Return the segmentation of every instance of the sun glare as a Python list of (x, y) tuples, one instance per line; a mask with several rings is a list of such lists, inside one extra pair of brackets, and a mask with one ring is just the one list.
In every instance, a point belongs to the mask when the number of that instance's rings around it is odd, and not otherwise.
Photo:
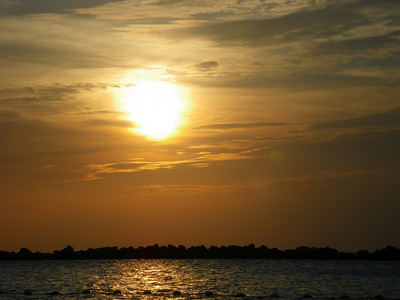
[(160, 81), (141, 81), (131, 87), (124, 88), (121, 101), (122, 109), (126, 114), (125, 119), (133, 122), (137, 126), (132, 130), (136, 133), (143, 135), (152, 140), (161, 140), (175, 135), (179, 126), (181, 125), (183, 117), (182, 115), (185, 107), (185, 100), (182, 91), (178, 86), (168, 82)]

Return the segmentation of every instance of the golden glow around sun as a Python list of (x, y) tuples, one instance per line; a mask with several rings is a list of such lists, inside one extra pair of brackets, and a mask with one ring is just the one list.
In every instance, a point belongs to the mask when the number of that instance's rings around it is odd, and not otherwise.
[(185, 107), (185, 101), (182, 90), (176, 85), (170, 82), (158, 81), (140, 81), (133, 86), (124, 88), (121, 100), (121, 108), (125, 114), (126, 119), (133, 122), (137, 126), (132, 130), (136, 133), (143, 135), (152, 140), (161, 140), (175, 135), (179, 126), (181, 125), (183, 117), (182, 115)]

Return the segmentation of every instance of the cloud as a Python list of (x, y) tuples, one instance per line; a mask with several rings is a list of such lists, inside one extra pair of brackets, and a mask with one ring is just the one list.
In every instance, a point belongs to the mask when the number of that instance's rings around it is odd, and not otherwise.
[(43, 117), (43, 115), (59, 115), (60, 113), (72, 115), (87, 115), (119, 114), (114, 110), (98, 110), (96, 106), (91, 103), (85, 103), (79, 98), (83, 94), (89, 95), (91, 93), (98, 96), (101, 92), (105, 92), (107, 88), (119, 88), (122, 87), (113, 83), (110, 84), (98, 82), (96, 83), (79, 83), (65, 84), (41, 85), (26, 87), (4, 89), (0, 90), (0, 109), (17, 111), (27, 113), (35, 113), (36, 117)]
[(391, 51), (395, 51), (399, 48), (399, 44), (400, 30), (394, 31), (379, 35), (364, 37), (356, 38), (345, 40), (328, 41), (317, 44), (313, 50), (308, 54), (313, 56), (324, 55), (347, 55), (364, 54), (368, 56), (380, 57), (384, 56)]
[[(126, 132), (126, 128), (131, 127), (129, 122), (122, 121), (110, 116), (105, 121), (97, 118), (87, 120), (87, 116), (80, 117), (64, 115), (59, 117), (40, 120), (36, 114), (27, 119), (26, 111), (20, 114), (0, 109), (0, 144), (4, 145), (0, 149), (0, 178), (5, 178), (18, 180), (39, 181), (41, 186), (51, 183), (78, 179), (84, 177), (87, 172), (86, 164), (111, 160), (116, 157), (125, 157), (126, 151), (131, 155), (131, 150), (125, 150), (135, 144), (135, 150), (141, 147), (137, 145), (138, 137)], [(59, 166), (59, 168), (44, 168), (48, 171), (43, 173), (43, 166)]]
[[(386, 77), (365, 77), (349, 71), (360, 65), (356, 58), (386, 58), (393, 63), (400, 24), (396, 20), (397, 2), (391, 1), (383, 3), (376, 1), (284, 1), (244, 1), (239, 4), (236, 0), (224, 2), (212, 1), (119, 1), (74, 11), (82, 16), (58, 15), (48, 19), (28, 17), (20, 18), (8, 18), (0, 24), (0, 37), (2, 41), (0, 56), (9, 62), (8, 66), (15, 72), (18, 68), (12, 67), (11, 62), (45, 65), (54, 68), (102, 69), (106, 72), (117, 72), (124, 69), (141, 68), (155, 62), (164, 64), (176, 76), (176, 80), (185, 84), (198, 86), (266, 88), (291, 86), (297, 88), (310, 87), (310, 81), (315, 89), (341, 85), (363, 85), (398, 84)], [(219, 52), (213, 45), (227, 47), (234, 44), (240, 46)], [(386, 72), (377, 60), (373, 65)], [(196, 14), (203, 14), (201, 22), (197, 20)], [(99, 18), (88, 17), (87, 13)], [(27, 68), (23, 70), (33, 70), (37, 68)], [(102, 18), (114, 21), (98, 20)], [(3, 69), (6, 74), (11, 72)]]
[(135, 124), (129, 121), (123, 120), (116, 120), (98, 119), (93, 119), (85, 122), (86, 124), (95, 126), (106, 127), (113, 127), (130, 128), (135, 127)]
[(187, 6), (199, 6), (203, 5), (207, 3), (207, 1), (203, 0), (159, 0), (154, 3), (155, 5), (170, 6), (182, 6), (180, 5)]
[(64, 84), (54, 83), (56, 84), (45, 86), (36, 86), (16, 88), (12, 88), (4, 89), (0, 90), (0, 99), (4, 99), (11, 98), (14, 96), (29, 95), (37, 95), (46, 99), (50, 95), (54, 95), (54, 98), (57, 98), (62, 95), (67, 95), (76, 94), (82, 91), (90, 91), (96, 89), (104, 89), (110, 86), (116, 86), (103, 83), (82, 83)]
[(108, 88), (122, 88), (132, 86), (135, 84), (121, 84), (115, 83), (93, 82), (80, 82), (76, 83), (64, 84), (56, 83), (49, 85), (42, 85), (22, 87), (0, 89), (0, 100), (6, 100), (23, 96), (36, 96), (45, 102), (51, 94), (54, 98), (62, 98), (65, 96), (69, 96), (78, 94), (82, 92), (85, 92), (97, 90), (104, 90)]
[[(146, 159), (139, 159), (115, 163), (86, 165), (90, 172), (81, 180), (90, 180), (109, 179), (113, 175), (123, 174), (137, 178), (145, 177), (151, 179), (153, 183), (143, 185), (145, 195), (158, 195), (163, 192), (167, 195), (182, 195), (186, 194), (215, 193), (264, 189), (287, 190), (293, 191), (304, 190), (320, 191), (321, 188), (333, 188), (338, 184), (351, 184), (351, 182), (377, 182), (392, 187), (398, 184), (400, 163), (398, 154), (400, 150), (400, 130), (386, 132), (375, 132), (343, 135), (331, 141), (305, 144), (305, 142), (297, 141), (286, 146), (272, 147), (241, 151), (237, 153), (218, 153), (204, 152), (188, 157), (176, 160), (151, 161)], [(234, 180), (227, 183), (226, 179), (232, 176)]]
[(69, 0), (65, 1), (57, 0), (59, 1), (49, 0), (0, 0), (0, 15), (4, 14), (15, 15), (30, 14), (53, 13), (66, 13), (70, 10), (78, 8), (87, 8), (96, 6), (111, 2), (124, 1), (122, 0)]
[(171, 196), (182, 195), (189, 195), (213, 193), (213, 194), (230, 193), (236, 191), (252, 189), (268, 189), (274, 186), (292, 190), (296, 190), (315, 189), (315, 186), (319, 186), (332, 184), (336, 180), (360, 178), (374, 178), (399, 176), (398, 173), (381, 170), (353, 170), (355, 171), (335, 172), (320, 172), (298, 176), (299, 177), (285, 177), (261, 179), (239, 183), (235, 183), (227, 185), (207, 184), (151, 184), (142, 186), (143, 192), (146, 196), (167, 195)]
[(245, 18), (259, 18), (263, 16), (269, 17), (283, 15), (298, 10), (299, 8), (311, 6), (309, 1), (297, 1), (283, 2), (279, 0), (271, 0), (266, 3), (258, 0), (249, 0), (241, 2), (234, 0), (217, 1), (209, 0), (144, 0), (140, 1), (132, 0), (126, 0), (126, 1), (109, 4), (94, 8), (76, 10), (77, 13), (94, 15), (99, 18), (117, 20), (123, 20), (136, 22), (138, 20), (149, 20), (159, 18), (163, 18), (177, 21), (180, 20), (186, 20), (190, 22), (196, 20), (235, 20)]
[[(281, 16), (274, 18), (240, 20), (208, 23), (181, 30), (182, 33), (209, 38), (219, 45), (231, 46), (232, 44), (245, 45), (253, 47), (270, 46), (278, 44), (307, 41), (302, 47), (314, 46), (322, 43), (321, 47), (337, 44), (349, 48), (361, 47), (356, 42), (366, 43), (370, 47), (380, 47), (382, 43), (394, 43), (393, 38), (399, 28), (397, 12), (400, 8), (400, 3), (395, 1), (382, 1), (374, 0), (368, 1), (359, 0), (355, 1), (329, 1), (327, 5), (321, 6), (312, 6)], [(374, 45), (378, 41), (378, 46)]]
[(321, 171), (313, 173), (307, 173), (297, 176), (293, 176), (273, 177), (247, 182), (241, 185), (240, 188), (253, 189), (261, 189), (282, 188), (286, 190), (298, 191), (303, 190), (314, 190), (316, 189), (334, 187), (338, 181), (367, 180), (375, 180), (385, 178), (395, 178), (400, 176), (400, 173), (396, 172), (379, 169), (373, 170), (357, 170), (333, 172), (325, 171)]
[(213, 124), (196, 127), (195, 129), (200, 129), (223, 130), (242, 129), (257, 128), (262, 127), (283, 126), (288, 124), (282, 123), (270, 123), (264, 122), (266, 123), (259, 122), (261, 123), (235, 123), (217, 124)]
[(247, 150), (242, 152), (234, 153), (204, 153), (194, 157), (180, 160), (158, 161), (146, 161), (142, 159), (135, 159), (130, 161), (124, 162), (100, 164), (93, 164), (87, 165), (88, 169), (93, 170), (82, 180), (93, 180), (102, 179), (105, 174), (134, 173), (144, 171), (153, 171), (161, 169), (172, 169), (183, 165), (195, 167), (206, 167), (213, 163), (240, 160), (244, 160), (253, 158)]
[(166, 196), (188, 195), (205, 194), (211, 194), (230, 193), (234, 190), (240, 186), (234, 185), (214, 185), (192, 184), (186, 184), (182, 185), (174, 184), (157, 185), (151, 184), (142, 186), (143, 191), (141, 192), (147, 196), (157, 196), (161, 195)]
[(273, 179), (268, 182), (270, 184), (282, 184), (288, 186), (289, 184), (292, 188), (305, 189), (313, 189), (317, 185), (321, 185), (321, 182), (326, 181), (331, 181), (341, 179), (346, 179), (357, 177), (389, 177), (400, 176), (396, 172), (377, 169), (375, 170), (357, 170), (338, 172), (320, 172), (312, 174), (308, 174), (297, 177), (285, 177)]
[(196, 67), (199, 71), (206, 72), (212, 71), (218, 67), (219, 66), (218, 62), (214, 61), (205, 61), (196, 65)]
[[(330, 141), (309, 143), (302, 144), (298, 143), (288, 146), (277, 148), (276, 151), (282, 152), (282, 158), (277, 162), (277, 166), (279, 166), (286, 170), (286, 175), (295, 176), (306, 173), (314, 173), (323, 171), (336, 173), (360, 170), (381, 170), (398, 172), (400, 164), (400, 157), (398, 154), (400, 150), (400, 129), (386, 131), (375, 131), (351, 134), (343, 134)], [(273, 150), (265, 150), (266, 154)], [(361, 123), (365, 122), (361, 119)]]
[(400, 108), (396, 108), (387, 112), (361, 117), (346, 119), (342, 120), (328, 121), (315, 124), (310, 128), (313, 130), (338, 129), (349, 128), (363, 128), (376, 129), (381, 128), (392, 129), (400, 127)]
[(0, 18), (0, 38), (2, 42), (0, 49), (0, 56), (6, 66), (14, 63), (16, 67), (22, 67), (18, 63), (25, 67), (25, 73), (34, 70), (45, 70), (45, 67), (53, 69), (60, 68), (67, 74), (75, 68), (87, 69), (92, 68), (121, 67), (130, 68), (138, 66), (138, 61), (131, 56), (148, 57), (152, 53), (138, 41), (115, 34), (114, 28), (106, 21), (97, 20), (91, 17), (55, 15), (40, 17), (32, 15), (28, 16), (16, 16)]
[[(227, 56), (216, 56), (214, 61), (223, 62), (218, 67), (218, 77), (204, 76), (184, 70), (181, 76), (177, 73), (177, 78), (192, 84), (217, 87), (260, 88), (292, 87), (298, 89), (325, 89), (339, 86), (343, 87), (381, 85), (390, 86), (399, 85), (395, 79), (398, 72), (398, 55), (400, 48), (398, 41), (400, 29), (397, 12), (400, 8), (400, 2), (392, 1), (357, 1), (348, 1), (306, 2), (309, 4), (286, 13), (271, 16), (264, 12), (256, 17), (238, 13), (235, 20), (223, 19), (216, 20), (203, 14), (202, 21), (197, 22), (193, 20), (170, 30), (162, 30), (162, 36), (181, 43), (200, 41), (208, 46), (202, 49), (225, 49)], [(367, 76), (351, 71), (365, 66), (375, 68), (375, 72), (369, 72)], [(197, 64), (197, 70), (201, 70), (202, 65)], [(293, 1), (290, 5), (297, 6)], [(278, 10), (280, 5), (275, 3)]]

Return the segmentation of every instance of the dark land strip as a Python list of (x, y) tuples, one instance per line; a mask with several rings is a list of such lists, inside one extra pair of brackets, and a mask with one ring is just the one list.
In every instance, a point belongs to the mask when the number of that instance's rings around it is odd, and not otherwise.
[(340, 260), (400, 260), (400, 249), (392, 246), (386, 246), (385, 248), (371, 252), (365, 250), (361, 250), (355, 253), (342, 252), (330, 247), (321, 248), (301, 246), (293, 250), (280, 250), (276, 248), (269, 248), (265, 246), (256, 247), (252, 244), (247, 246), (222, 246), (220, 247), (212, 246), (208, 248), (204, 246), (194, 246), (187, 248), (181, 245), (177, 247), (172, 245), (162, 246), (156, 244), (152, 246), (133, 248), (135, 247), (125, 247), (121, 248), (115, 247), (90, 248), (86, 250), (76, 251), (70, 245), (61, 250), (56, 250), (51, 253), (33, 252), (28, 249), (24, 248), (17, 252), (0, 251), (0, 260), (37, 260), (82, 259), (317, 259)]

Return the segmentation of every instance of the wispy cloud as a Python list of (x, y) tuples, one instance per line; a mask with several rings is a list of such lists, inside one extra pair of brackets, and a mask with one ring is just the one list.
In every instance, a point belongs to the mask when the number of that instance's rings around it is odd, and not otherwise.
[(331, 121), (327, 121), (316, 124), (311, 127), (312, 130), (336, 129), (340, 129), (347, 128), (345, 129), (356, 128), (364, 128), (375, 129), (382, 128), (391, 129), (395, 129), (400, 127), (400, 108), (397, 108), (384, 113), (376, 114), (355, 118)]
[(203, 61), (203, 62), (196, 64), (195, 68), (196, 67), (199, 71), (205, 72), (209, 72), (215, 70), (219, 65), (219, 63), (215, 61)]
[(236, 123), (216, 124), (212, 124), (200, 126), (195, 128), (196, 129), (209, 129), (214, 130), (212, 129), (219, 130), (225, 130), (240, 129), (257, 128), (262, 127), (266, 127), (283, 126), (288, 124), (282, 123), (275, 123), (261, 122), (259, 123)]
[[(203, 24), (187, 29), (189, 33), (208, 37), (216, 41), (221, 45), (236, 43), (253, 46), (264, 46), (273, 43), (283, 43), (303, 40), (307, 38), (309, 42), (326, 41), (332, 39), (337, 42), (341, 41), (359, 47), (356, 43), (363, 35), (365, 39), (372, 38), (378, 41), (380, 35), (385, 34), (390, 35), (397, 31), (399, 27), (396, 20), (398, 16), (396, 12), (400, 6), (399, 2), (391, 1), (359, 1), (331, 1), (324, 5), (302, 9), (280, 17), (251, 20), (242, 20), (227, 22), (218, 22)], [(376, 14), (377, 10), (381, 13)]]
[[(123, 120), (118, 120), (98, 119), (93, 119), (86, 122), (85, 121), (86, 124), (94, 126), (109, 127), (115, 127), (128, 128), (132, 128), (136, 126), (135, 124), (129, 121)], [(103, 112), (94, 112), (94, 114), (105, 113)]]
[(239, 188), (239, 186), (235, 185), (206, 185), (196, 184), (174, 185), (153, 185), (145, 185), (140, 188), (142, 189), (141, 193), (147, 196), (157, 196), (161, 195), (166, 196), (188, 195), (205, 194), (213, 194), (230, 193)]
[[(286, 14), (274, 17), (266, 16), (254, 19), (243, 16), (240, 20), (196, 23), (180, 28), (169, 34), (192, 40), (202, 39), (217, 48), (233, 49), (240, 48), (236, 55), (242, 59), (246, 66), (240, 67), (237, 60), (224, 61), (224, 67), (219, 69), (222, 82), (230, 80), (231, 86), (274, 87), (283, 84), (302, 87), (308, 86), (310, 82), (318, 83), (312, 87), (320, 86), (325, 88), (336, 85), (381, 85), (386, 80), (387, 84), (392, 84), (393, 80), (379, 76), (379, 81), (368, 80), (349, 73), (345, 74), (345, 70), (360, 66), (376, 67), (377, 69), (386, 71), (382, 61), (376, 59), (385, 59), (398, 66), (397, 53), (400, 49), (398, 42), (400, 26), (397, 21), (400, 3), (395, 1), (361, 1), (331, 1), (305, 7)], [(255, 60), (262, 64), (257, 69)], [(229, 70), (234, 66), (235, 73)], [(210, 79), (207, 84), (214, 84)]]
[(315, 189), (317, 185), (319, 187), (335, 186), (336, 181), (341, 180), (373, 178), (394, 178), (400, 176), (400, 173), (377, 169), (378, 170), (359, 170), (340, 172), (324, 172), (310, 173), (296, 177), (281, 177), (261, 178), (251, 181), (221, 185), (215, 184), (155, 184), (143, 185), (138, 192), (147, 196), (157, 196), (161, 195), (166, 196), (190, 195), (205, 194), (226, 194), (249, 190), (265, 190), (272, 189), (295, 190), (293, 191)]
[[(46, 68), (52, 70), (57, 67), (69, 70), (76, 68), (100, 68), (121, 66), (135, 68), (139, 63), (130, 56), (134, 53), (144, 58), (149, 51), (137, 40), (127, 39), (120, 35), (116, 34), (116, 30), (112, 28), (108, 22), (89, 18), (52, 14), (54, 15), (40, 16), (35, 15), (6, 17), (0, 19), (0, 37), (2, 44), (0, 51), (0, 57), (6, 60), (8, 64), (13, 63), (27, 64), (32, 65), (42, 70)], [(64, 3), (66, 1), (58, 1)]]
[(84, 180), (93, 180), (102, 179), (104, 174), (125, 173), (133, 173), (143, 171), (153, 171), (161, 169), (172, 169), (178, 166), (185, 165), (195, 167), (206, 167), (211, 164), (219, 162), (224, 162), (238, 160), (251, 159), (253, 158), (247, 150), (243, 152), (235, 153), (204, 153), (194, 157), (180, 160), (162, 161), (146, 161), (143, 159), (136, 159), (131, 161), (123, 162), (100, 164), (91, 164), (86, 167), (93, 171), (89, 173)]
[(54, 13), (66, 13), (70, 10), (78, 8), (86, 8), (95, 6), (111, 2), (121, 1), (123, 0), (74, 0), (64, 1), (42, 0), (37, 0), (33, 1), (29, 0), (0, 0), (0, 15), (5, 14), (14, 15), (31, 14)]
[[(98, 97), (102, 93), (106, 93), (108, 89), (118, 89), (126, 87), (127, 84), (93, 82), (83, 83), (61, 84), (56, 83), (52, 85), (39, 85), (27, 87), (0, 89), (0, 109), (9, 111), (28, 112), (35, 112), (36, 117), (50, 116), (59, 114), (74, 116), (84, 115), (88, 116), (105, 115), (120, 115), (122, 114), (110, 105), (109, 110), (104, 110), (105, 106), (94, 105), (91, 101), (81, 101), (82, 94), (88, 95), (90, 94), (94, 97)], [(89, 124), (95, 125), (96, 120), (89, 120)], [(128, 123), (123, 124), (122, 121), (117, 124), (128, 127)], [(116, 124), (115, 120), (109, 120), (109, 125), (113, 122)], [(96, 125), (100, 125), (100, 120)], [(105, 120), (102, 124), (105, 125)]]
[(287, 176), (279, 177), (259, 178), (255, 180), (244, 183), (240, 185), (240, 189), (269, 189), (276, 188), (286, 190), (315, 190), (316, 188), (327, 187), (334, 187), (339, 181), (358, 180), (375, 180), (379, 179), (390, 180), (393, 185), (399, 180), (400, 173), (395, 171), (390, 171), (382, 169), (373, 169), (359, 170), (344, 171), (334, 172), (322, 171), (311, 173), (306, 173), (299, 176)]
[[(138, 1), (133, 0), (129, 0), (113, 4), (112, 3), (94, 8), (84, 9), (76, 9), (77, 13), (94, 15), (100, 18), (118, 20), (135, 20), (140, 19), (171, 18), (177, 20), (232, 20), (244, 18), (256, 18), (262, 16), (274, 17), (287, 14), (305, 7), (316, 6), (313, 2), (297, 0), (298, 1), (287, 1), (271, 0), (267, 2), (256, 0), (239, 1), (235, 0), (218, 1), (206, 0), (158, 0), (160, 1), (146, 0)], [(120, 12), (120, 14), (115, 14), (115, 12)]]

